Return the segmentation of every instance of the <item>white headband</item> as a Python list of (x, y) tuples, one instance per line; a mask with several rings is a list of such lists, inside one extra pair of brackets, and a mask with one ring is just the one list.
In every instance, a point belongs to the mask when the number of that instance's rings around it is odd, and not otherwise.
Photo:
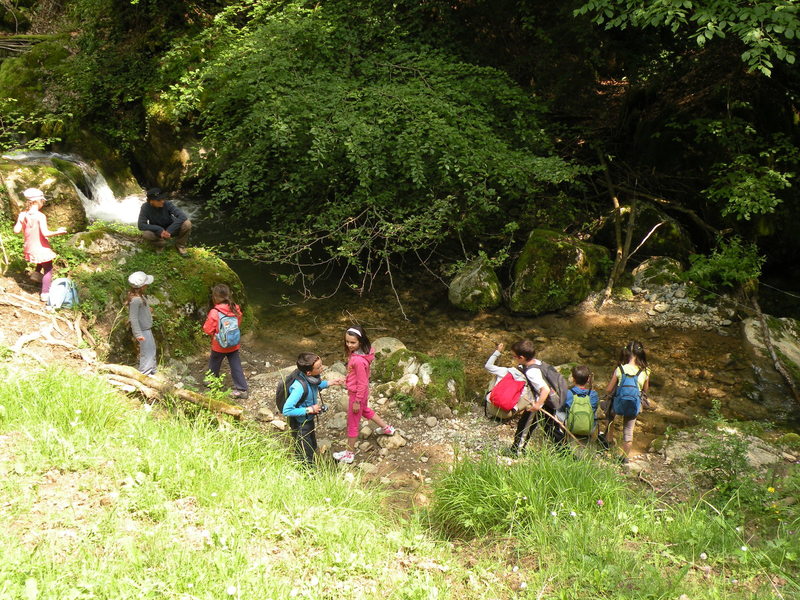
[(347, 329), (346, 333), (352, 333), (359, 337), (360, 338), (362, 337), (362, 333), (358, 330), (352, 327)]

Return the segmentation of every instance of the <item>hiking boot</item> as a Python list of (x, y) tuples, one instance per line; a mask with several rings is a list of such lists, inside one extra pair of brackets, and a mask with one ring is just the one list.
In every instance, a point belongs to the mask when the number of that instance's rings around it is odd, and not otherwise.
[(376, 429), (375, 433), (377, 434), (375, 435), (383, 435), (390, 436), (394, 435), (396, 431), (394, 427), (390, 425), (386, 425), (385, 427)]
[(244, 390), (234, 390), (232, 393), (232, 398), (237, 399), (242, 399), (240, 400), (248, 399), (249, 395), (248, 391)]
[(176, 249), (179, 255), (185, 258), (188, 257), (188, 252), (186, 248), (182, 246), (176, 246)]
[(501, 455), (504, 456), (514, 458), (518, 458), (520, 453), (519, 449), (518, 449), (513, 446), (511, 447), (505, 448), (501, 451)]
[(345, 464), (349, 464), (353, 463), (354, 459), (354, 453), (348, 450), (344, 450), (339, 452), (333, 453), (333, 458), (337, 461)]

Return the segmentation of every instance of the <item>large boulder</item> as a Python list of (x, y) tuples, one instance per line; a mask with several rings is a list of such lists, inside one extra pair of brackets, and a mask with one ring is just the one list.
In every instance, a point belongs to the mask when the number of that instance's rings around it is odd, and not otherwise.
[[(680, 223), (653, 205), (639, 203), (632, 238), (632, 248), (637, 247), (647, 235), (651, 234), (637, 252), (637, 256), (669, 256), (674, 257), (681, 261), (687, 261), (689, 256), (696, 251), (688, 233)], [(609, 219), (595, 237), (595, 241), (608, 247), (615, 247), (615, 238), (613, 220)], [(627, 223), (627, 215), (623, 215), (624, 222)]]
[(11, 220), (15, 220), (20, 211), (24, 210), (26, 202), (22, 192), (32, 186), (41, 189), (45, 194), (46, 202), (42, 210), (48, 219), (48, 225), (52, 230), (62, 226), (72, 231), (84, 229), (87, 222), (85, 210), (73, 182), (49, 160), (45, 160), (43, 164), (25, 164), (12, 160), (0, 161), (0, 205), (3, 209), (3, 213)]
[(449, 287), (448, 297), (451, 304), (459, 309), (476, 312), (482, 310), (495, 308), (502, 303), (502, 291), (499, 279), (490, 264), (483, 258), (478, 258), (465, 266), (455, 277)]
[(533, 230), (514, 268), (514, 280), (510, 291), (509, 306), (513, 312), (534, 315), (556, 310), (581, 302), (593, 291), (603, 286), (611, 265), (608, 249), (604, 247), (583, 242), (562, 233), (546, 230)]
[(657, 256), (646, 259), (631, 272), (634, 278), (634, 287), (648, 289), (683, 282), (682, 275), (683, 269), (679, 261), (673, 258), (661, 256)]
[(127, 276), (134, 271), (143, 271), (154, 276), (154, 281), (149, 290), (154, 317), (154, 331), (159, 351), (172, 358), (179, 358), (194, 354), (208, 345), (208, 337), (200, 330), (210, 305), (210, 290), (216, 283), (226, 283), (231, 289), (234, 300), (244, 308), (243, 331), (252, 326), (252, 312), (247, 305), (242, 282), (226, 263), (210, 252), (201, 248), (190, 248), (188, 257), (184, 258), (170, 248), (159, 254), (141, 245), (134, 234), (120, 233), (113, 228), (94, 226), (92, 230), (73, 236), (70, 242), (77, 252), (85, 255), (84, 261), (72, 269), (70, 276), (78, 285), (82, 312), (97, 320), (95, 327), (103, 334), (97, 337), (108, 341), (108, 347), (99, 349), (109, 360), (131, 362), (135, 353), (125, 312), (125, 300), (128, 289)]

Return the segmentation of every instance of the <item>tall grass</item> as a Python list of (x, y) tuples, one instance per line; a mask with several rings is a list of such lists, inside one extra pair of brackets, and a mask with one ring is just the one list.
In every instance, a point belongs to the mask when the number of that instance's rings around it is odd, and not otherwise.
[[(507, 542), (521, 557), (534, 557), (538, 568), (529, 574), (529, 585), (546, 591), (547, 598), (677, 598), (683, 593), (694, 599), (800, 597), (800, 588), (796, 582), (797, 565), (782, 564), (771, 559), (769, 544), (746, 539), (742, 522), (723, 517), (723, 512), (705, 504), (668, 506), (653, 495), (635, 491), (614, 468), (595, 461), (579, 460), (546, 446), (531, 452), (525, 460), (509, 465), (488, 454), (478, 461), (462, 460), (439, 482), (430, 513), (432, 523), (448, 536), (470, 540), (490, 535)], [(781, 597), (767, 578), (778, 574), (787, 595)]]
[[(325, 468), (312, 475), (299, 469), (280, 441), (243, 426), (221, 426), (214, 418), (203, 415), (190, 419), (164, 415), (129, 403), (101, 381), (62, 370), (7, 378), (0, 392), (0, 442), (4, 456), (11, 456), (0, 482), (0, 598), (356, 598), (453, 597), (448, 590), (458, 588), (457, 566), (447, 555), (447, 546), (432, 539), (413, 522), (398, 522), (381, 510), (382, 493)], [(426, 562), (449, 565), (444, 570), (420, 568)]]

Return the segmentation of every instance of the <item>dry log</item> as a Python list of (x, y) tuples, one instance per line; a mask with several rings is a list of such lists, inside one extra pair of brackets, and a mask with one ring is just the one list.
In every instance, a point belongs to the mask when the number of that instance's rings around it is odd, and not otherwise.
[(155, 400), (161, 397), (161, 395), (158, 391), (153, 389), (134, 379), (118, 374), (108, 375), (108, 379), (110, 383), (119, 383), (119, 384), (130, 388), (140, 393), (149, 400)]
[(202, 407), (213, 412), (230, 415), (238, 419), (242, 413), (242, 408), (213, 399), (193, 391), (177, 388), (171, 383), (141, 373), (133, 367), (123, 365), (103, 363), (98, 367), (102, 370), (131, 379), (157, 391), (160, 395), (171, 394), (181, 399)]

